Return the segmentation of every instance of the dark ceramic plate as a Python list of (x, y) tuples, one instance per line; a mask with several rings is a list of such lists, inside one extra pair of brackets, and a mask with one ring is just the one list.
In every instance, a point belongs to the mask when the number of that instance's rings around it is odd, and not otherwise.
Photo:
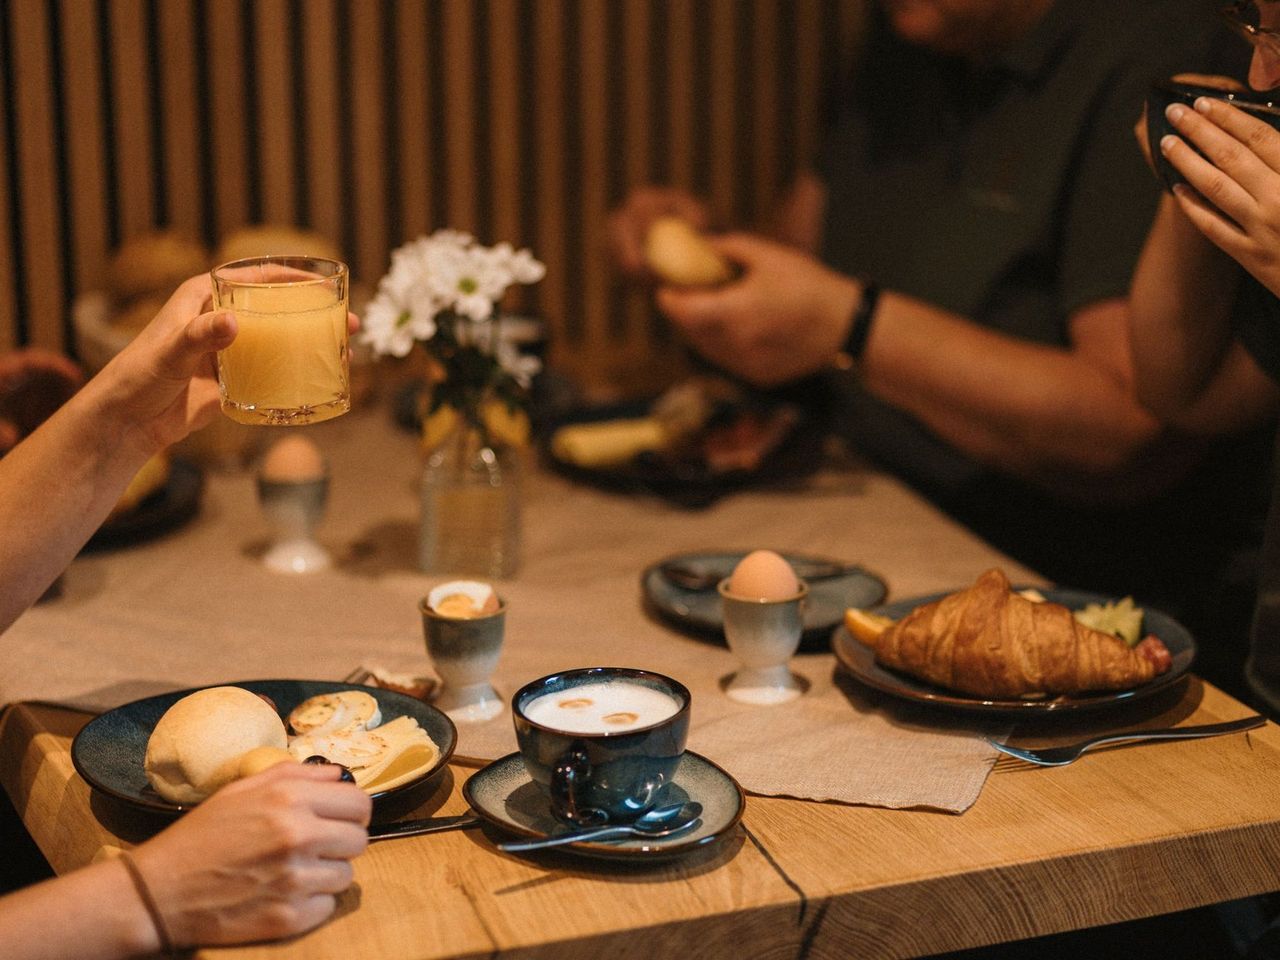
[[(723, 620), (721, 600), (716, 590), (697, 591), (685, 589), (670, 582), (661, 572), (662, 563), (677, 562), (696, 571), (712, 574), (719, 578), (728, 577), (746, 553), (740, 552), (696, 552), (666, 557), (646, 569), (641, 575), (641, 587), (646, 600), (662, 618), (677, 628), (723, 640)], [(800, 648), (802, 652), (825, 652), (828, 648), (831, 629), (843, 621), (844, 610), (850, 607), (868, 608), (880, 603), (886, 595), (886, 585), (880, 578), (863, 569), (837, 578), (812, 581), (803, 616), (804, 630)], [(830, 558), (802, 554), (784, 553), (784, 557), (794, 566), (801, 567), (806, 563), (829, 563)]]
[[(1183, 678), (1190, 668), (1196, 654), (1196, 644), (1190, 632), (1173, 618), (1145, 605), (1143, 632), (1156, 635), (1165, 643), (1172, 656), (1172, 666), (1167, 672), (1142, 685), (1127, 690), (1091, 692), (1039, 700), (1002, 700), (986, 699), (941, 688), (882, 666), (875, 661), (873, 650), (857, 640), (841, 624), (832, 637), (832, 648), (840, 664), (858, 681), (883, 693), (903, 699), (972, 712), (1038, 715), (1118, 707), (1148, 697), (1169, 687)], [(1090, 603), (1103, 603), (1115, 599), (1085, 592), (1059, 589), (1040, 589), (1045, 599), (1079, 610)], [(873, 611), (898, 620), (916, 607), (945, 596), (940, 593), (880, 606)]]
[[(659, 804), (697, 801), (703, 805), (702, 823), (694, 829), (666, 838), (630, 838), (622, 840), (572, 843), (554, 849), (596, 858), (615, 860), (654, 860), (677, 856), (708, 845), (727, 835), (740, 822), (746, 798), (739, 784), (720, 767), (697, 754), (686, 751), (674, 777), (661, 794)], [(513, 753), (493, 762), (473, 775), (463, 787), (464, 796), (477, 814), (500, 829), (530, 839), (542, 839), (565, 831), (568, 827), (552, 814), (547, 797), (531, 779), (519, 753)]]
[[(90, 786), (133, 807), (156, 813), (175, 815), (189, 809), (161, 798), (148, 784), (144, 770), (146, 744), (158, 720), (173, 703), (200, 688), (194, 688), (141, 699), (102, 714), (85, 725), (72, 743), (72, 759), (76, 770)], [(340, 682), (297, 680), (256, 680), (227, 684), (265, 695), (273, 701), (283, 717), (304, 700), (316, 695), (348, 690), (367, 692), (377, 700), (385, 723), (403, 715), (415, 718), (440, 750), (440, 758), (435, 765), (413, 781), (372, 795), (376, 807), (381, 799), (400, 795), (417, 787), (443, 769), (456, 747), (457, 732), (451, 720), (439, 710), (417, 699), (392, 691)]]
[(90, 550), (115, 548), (152, 539), (179, 527), (189, 521), (198, 512), (203, 486), (203, 475), (197, 467), (187, 461), (173, 460), (166, 484), (146, 498), (133, 509), (113, 518), (109, 518), (88, 541), (86, 548)]
[(629, 462), (612, 467), (590, 468), (579, 466), (557, 457), (551, 448), (551, 441), (557, 429), (567, 425), (646, 416), (650, 408), (648, 403), (628, 403), (581, 410), (565, 416), (547, 426), (541, 446), (543, 458), (558, 472), (572, 479), (608, 490), (652, 494), (682, 506), (693, 508), (705, 507), (726, 495), (748, 488), (782, 484), (812, 474), (822, 463), (823, 429), (815, 417), (801, 410), (798, 422), (764, 458), (757, 469), (714, 472), (699, 460), (682, 461), (652, 454), (641, 454)]

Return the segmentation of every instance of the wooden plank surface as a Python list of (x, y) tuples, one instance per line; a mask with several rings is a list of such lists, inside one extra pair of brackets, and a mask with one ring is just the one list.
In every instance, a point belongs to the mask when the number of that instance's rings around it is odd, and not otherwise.
[(245, 28), (241, 21), (239, 4), (212, 3), (205, 5), (204, 46), (211, 61), (208, 67), (209, 97), (207, 121), (210, 133), (211, 174), (213, 182), (213, 236), (220, 239), (250, 220), (249, 162), (249, 133), (244, 119), (252, 106), (247, 99), (243, 71), (237, 68), (246, 54), (244, 42)]
[(202, 150), (202, 115), (198, 93), (198, 54), (200, 42), (194, 8), (188, 3), (164, 3), (157, 5), (160, 90), (163, 111), (162, 148), (165, 160), (163, 172), (167, 202), (168, 225), (190, 238), (201, 239), (204, 234), (203, 185), (207, 177)]
[(158, 220), (157, 185), (154, 177), (153, 152), (151, 84), (147, 66), (151, 61), (150, 38), (145, 5), (141, 0), (108, 0), (110, 33), (111, 87), (116, 176), (112, 187), (118, 199), (116, 210), (121, 238), (125, 240), (151, 229)]
[(70, 232), (75, 281), (78, 290), (100, 290), (105, 279), (111, 250), (111, 230), (108, 218), (107, 154), (105, 140), (105, 121), (101, 108), (103, 93), (101, 67), (100, 31), (93, 5), (80, 3), (59, 4), (66, 117), (65, 127), (68, 174)]
[[(726, 944), (751, 944), (751, 956), (794, 955), (803, 941), (813, 957), (905, 958), (1124, 920), (1280, 889), (1280, 730), (1270, 724), (1259, 731), (1202, 741), (1168, 742), (1101, 751), (1070, 767), (1044, 770), (1001, 760), (976, 806), (961, 816), (751, 797), (740, 833), (719, 846), (667, 864), (633, 868), (557, 856), (523, 858), (498, 853), (486, 831), (451, 833), (376, 844), (356, 863), (356, 887), (344, 897), (334, 921), (298, 942), (216, 952), (218, 957), (271, 958), (326, 956), (361, 950), (386, 958), (469, 956), (726, 956)], [(71, 770), (68, 744), (85, 716), (46, 706), (17, 705), (0, 722), (0, 778), (50, 862), (61, 872), (89, 861), (104, 844), (129, 843), (143, 835), (99, 800), (91, 810), (88, 787)], [(1247, 714), (1241, 704), (1197, 681), (1150, 723), (1217, 721)], [(455, 764), (416, 814), (456, 814), (466, 810), (459, 787), (474, 770)]]
[(60, 284), (63, 267), (57, 174), (58, 169), (56, 116), (52, 80), (54, 52), (46, 5), (38, 0), (16, 0), (7, 11), (14, 60), (15, 94), (11, 101), (15, 114), (15, 149), (19, 155), (17, 187), (20, 198), (18, 233), (23, 273), (29, 292), (27, 302), (19, 307), (23, 312), (30, 343), (55, 351), (64, 347), (63, 322), (66, 296)]
[(668, 181), (711, 194), (722, 219), (767, 205), (778, 176), (794, 166), (798, 144), (812, 144), (815, 111), (779, 109), (779, 70), (808, 97), (836, 48), (848, 45), (862, 0), (807, 0), (803, 9), (769, 0), (579, 2), (575, 0), (390, 0), (355, 4), (330, 0), (109, 0), (57, 3), (15, 0), (5, 5), (7, 65), (0, 216), (0, 344), (37, 343), (62, 348), (73, 298), (102, 287), (109, 258), (119, 241), (172, 226), (214, 244), (249, 221), (275, 221), (313, 228), (342, 247), (357, 279), (371, 285), (385, 271), (389, 246), (442, 225), (487, 233), (483, 240), (528, 244), (550, 269), (541, 284), (512, 298), (513, 307), (537, 311), (550, 330), (554, 362), (596, 396), (616, 396), (660, 389), (678, 372), (678, 353), (646, 295), (616, 286), (601, 238), (604, 214), (630, 184)]
[(304, 122), (305, 156), (305, 174), (308, 186), (306, 221), (309, 226), (338, 246), (349, 261), (354, 260), (354, 251), (345, 248), (345, 225), (352, 214), (349, 191), (342, 166), (342, 143), (350, 138), (348, 119), (343, 114), (340, 86), (343, 76), (339, 54), (339, 35), (346, 27), (339, 21), (337, 0), (308, 0), (302, 7), (301, 17), (303, 71), (302, 84), (305, 91), (306, 113)]
[(252, 107), (255, 111), (262, 199), (262, 223), (291, 224), (296, 221), (294, 128), (298, 120), (298, 105), (294, 101), (293, 69), (290, 40), (293, 26), (290, 11), (290, 0), (258, 0), (253, 12), (255, 49), (251, 52), (256, 67), (257, 97)]
[[(4, 228), (14, 223), (16, 214), (11, 196), (14, 185), (10, 183), (9, 168), (7, 164), (0, 163), (0, 349), (8, 350), (18, 346), (18, 307), (16, 261), (17, 252), (12, 241), (12, 231)], [(4, 70), (0, 70), (0, 157), (9, 156), (12, 148), (9, 142), (8, 129), (14, 108)], [(6, 37), (11, 35), (10, 23), (0, 14), (0, 28)]]
[(354, 250), (349, 254), (353, 276), (373, 284), (387, 269), (389, 257), (387, 236), (390, 213), (386, 202), (389, 172), (383, 160), (389, 148), (384, 109), (385, 98), (394, 93), (387, 89), (385, 78), (384, 38), (381, 18), (368, 16), (360, 4), (347, 7), (348, 16), (345, 28), (350, 34), (350, 56), (364, 68), (352, 71), (352, 113), (349, 126), (339, 131), (339, 135), (352, 137), (354, 164), (349, 174), (351, 187), (342, 190), (341, 196), (348, 206), (348, 216), (354, 220), (353, 238)]
[(395, 240), (397, 244), (430, 232), (434, 226), (431, 192), (431, 177), (436, 174), (432, 167), (432, 136), (430, 120), (432, 97), (428, 59), (431, 54), (428, 20), (427, 0), (403, 0), (396, 6), (396, 46), (397, 80), (395, 148), (399, 151), (398, 165), (400, 177), (402, 232)]

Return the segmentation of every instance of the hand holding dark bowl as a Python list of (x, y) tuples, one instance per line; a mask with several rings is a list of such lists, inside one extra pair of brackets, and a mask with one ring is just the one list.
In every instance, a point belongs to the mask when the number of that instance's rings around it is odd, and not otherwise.
[(1184, 177), (1164, 156), (1160, 148), (1160, 141), (1167, 135), (1179, 135), (1166, 116), (1166, 109), (1175, 102), (1193, 110), (1195, 101), (1202, 96), (1221, 100), (1248, 112), (1280, 131), (1280, 102), (1274, 104), (1268, 94), (1256, 93), (1240, 87), (1228, 78), (1195, 75), (1194, 79), (1180, 80), (1176, 78), (1158, 81), (1152, 85), (1146, 102), (1145, 115), (1147, 143), (1151, 160), (1166, 190), (1186, 181)]

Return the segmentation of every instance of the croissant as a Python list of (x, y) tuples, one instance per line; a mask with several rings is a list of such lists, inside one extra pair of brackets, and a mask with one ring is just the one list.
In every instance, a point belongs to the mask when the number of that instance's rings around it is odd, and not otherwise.
[(875, 643), (876, 661), (945, 688), (991, 698), (1013, 698), (1129, 688), (1148, 681), (1171, 667), (1171, 656), (1162, 641), (1151, 635), (1132, 648), (1121, 639), (1078, 623), (1068, 608), (1054, 602), (1035, 602), (1013, 592), (1005, 575), (996, 568), (983, 573), (973, 586), (919, 607), (883, 631)]

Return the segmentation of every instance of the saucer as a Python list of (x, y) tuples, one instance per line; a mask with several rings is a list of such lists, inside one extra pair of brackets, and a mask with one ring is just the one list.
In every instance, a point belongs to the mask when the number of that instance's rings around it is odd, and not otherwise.
[[(667, 838), (634, 838), (605, 842), (583, 842), (568, 844), (558, 849), (591, 857), (615, 860), (650, 860), (676, 856), (707, 845), (728, 834), (740, 822), (746, 798), (738, 783), (719, 766), (693, 752), (686, 751), (671, 783), (662, 790), (659, 802), (664, 804), (696, 800), (703, 805), (702, 823), (692, 830)], [(564, 832), (569, 828), (551, 813), (546, 797), (530, 777), (519, 752), (502, 757), (474, 774), (465, 784), (462, 792), (476, 814), (504, 831), (537, 840)]]
[[(723, 640), (724, 625), (721, 599), (716, 590), (688, 590), (669, 582), (660, 570), (665, 562), (678, 562), (695, 570), (727, 578), (746, 554), (742, 551), (721, 552), (692, 552), (666, 557), (646, 568), (641, 575), (641, 588), (645, 599), (664, 620), (678, 629)], [(840, 577), (811, 581), (808, 599), (804, 608), (800, 652), (828, 652), (831, 630), (843, 622), (844, 610), (850, 607), (869, 608), (881, 603), (886, 596), (887, 588), (883, 580), (868, 571), (856, 569)], [(782, 555), (794, 566), (802, 567), (806, 564), (835, 562), (829, 558), (788, 552)]]

